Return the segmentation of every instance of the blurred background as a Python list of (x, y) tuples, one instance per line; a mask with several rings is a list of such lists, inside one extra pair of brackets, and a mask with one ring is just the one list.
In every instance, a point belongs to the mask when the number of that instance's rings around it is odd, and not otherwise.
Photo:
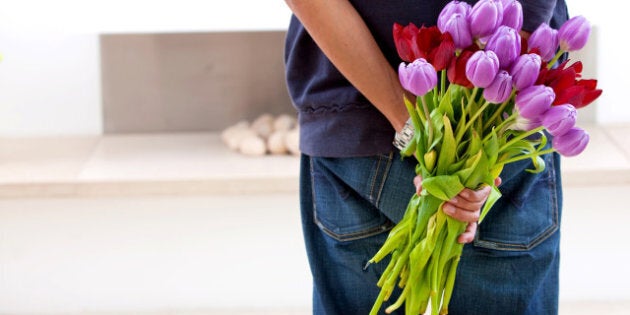
[[(297, 195), (298, 157), (294, 154), (245, 154), (227, 146), (221, 133), (238, 122), (252, 122), (263, 116), (295, 116), (283, 82), (283, 41), (291, 13), (282, 0), (210, 0), (0, 1), (0, 172), (0, 314), (310, 314), (310, 276), (301, 237)], [(629, 63), (623, 47), (625, 11), (584, 0), (568, 1), (571, 15), (585, 15), (595, 27), (587, 48), (571, 57), (585, 62), (584, 77), (597, 78), (604, 93), (594, 104), (580, 112), (579, 123), (591, 133), (591, 143), (583, 155), (563, 162), (564, 205), (561, 280), (561, 314), (622, 313), (630, 307), (630, 274), (625, 266), (630, 257), (624, 223), (630, 219), (623, 197), (630, 193), (630, 108), (626, 104)]]

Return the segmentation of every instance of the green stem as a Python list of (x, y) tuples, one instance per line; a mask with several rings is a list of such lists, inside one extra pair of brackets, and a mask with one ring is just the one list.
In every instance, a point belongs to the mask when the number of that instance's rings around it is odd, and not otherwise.
[(487, 120), (485, 125), (484, 126), (484, 130), (488, 129), (494, 122), (500, 116), (507, 106), (509, 104), (510, 100), (512, 100), (516, 93), (516, 89), (513, 89), (509, 98), (504, 102), (501, 105), (494, 113), (489, 120)]
[[(465, 93), (467, 98), (468, 98), (468, 105), (462, 109), (460, 124), (464, 124), (466, 115), (468, 114), (468, 111), (474, 101), (474, 99), (479, 88), (475, 87), (472, 92), (471, 94), (468, 89), (463, 89), (464, 93)], [(460, 125), (456, 128), (457, 132), (456, 139), (457, 139), (456, 143), (460, 143), (461, 140), (469, 126), (468, 127), (468, 123), (466, 123), (464, 128)]]
[(465, 132), (467, 130), (475, 123), (477, 119), (483, 112), (491, 103), (486, 101), (475, 113), (469, 120), (464, 127), (458, 134), (456, 139), (456, 143), (460, 143)]
[(565, 52), (566, 51), (560, 50), (559, 50), (551, 61), (548, 63), (547, 68), (547, 69), (551, 69), (559, 59)]
[(446, 79), (447, 73), (446, 75), (446, 70), (442, 70), (441, 73), (440, 91), (445, 92), (446, 83)]
[(429, 111), (428, 106), (425, 99), (425, 95), (424, 94), (421, 98), (422, 103), (425, 116), (428, 129), (428, 147), (430, 148), (433, 141), (433, 124)]
[[(479, 89), (478, 87), (474, 87), (474, 88), (468, 100), (468, 104), (466, 108), (468, 110), (472, 105), (475, 101), (475, 99)], [(467, 113), (462, 113), (465, 114)]]
[(543, 126), (539, 127), (523, 133), (515, 137), (509, 141), (499, 148), (499, 152), (501, 152), (515, 143), (523, 139), (539, 132), (545, 129), (545, 128), (546, 127)]
[[(518, 113), (517, 115), (516, 113), (506, 119), (497, 126), (493, 128), (495, 128), (495, 130), (498, 130), (497, 135), (498, 136), (500, 137), (508, 126), (514, 121), (517, 119)], [(488, 140), (488, 139), (493, 135), (489, 132), (483, 140), (484, 142)]]
[(497, 163), (497, 165), (503, 165), (523, 160), (532, 158), (538, 156), (551, 153), (556, 152), (556, 150), (552, 148), (540, 151), (538, 151), (524, 155), (522, 155)]
[(423, 121), (423, 117), (421, 117), (420, 113), (418, 113), (412, 103), (407, 99), (405, 95), (403, 95), (405, 105), (409, 114), (415, 129), (421, 128), (419, 127), (422, 126)]

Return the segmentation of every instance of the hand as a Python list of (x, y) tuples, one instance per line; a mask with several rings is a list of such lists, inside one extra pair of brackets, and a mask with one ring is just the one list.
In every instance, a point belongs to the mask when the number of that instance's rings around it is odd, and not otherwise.
[[(455, 197), (444, 204), (443, 209), (444, 213), (457, 220), (468, 223), (466, 230), (458, 237), (458, 243), (469, 243), (473, 241), (476, 231), (481, 209), (482, 208), (490, 193), (491, 187), (486, 185), (482, 189), (476, 190), (472, 190), (467, 188), (463, 190)], [(422, 190), (422, 179), (419, 175), (414, 178), (414, 184), (416, 188), (416, 193), (420, 194)], [(501, 184), (501, 178), (499, 177), (495, 179), (495, 185), (498, 186)]]

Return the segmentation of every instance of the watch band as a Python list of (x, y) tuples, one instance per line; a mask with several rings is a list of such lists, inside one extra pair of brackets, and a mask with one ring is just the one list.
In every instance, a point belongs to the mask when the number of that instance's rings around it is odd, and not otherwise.
[(403, 150), (409, 143), (413, 138), (414, 134), (414, 128), (412, 123), (411, 118), (407, 120), (407, 121), (400, 132), (396, 132), (393, 143), (394, 146), (400, 150)]

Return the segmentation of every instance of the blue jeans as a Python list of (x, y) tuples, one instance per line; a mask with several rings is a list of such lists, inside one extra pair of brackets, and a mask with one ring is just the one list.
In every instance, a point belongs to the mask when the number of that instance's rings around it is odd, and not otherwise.
[[(302, 156), (300, 190), (303, 230), (313, 281), (313, 314), (368, 314), (379, 292), (376, 282), (389, 262), (385, 259), (364, 269), (366, 263), (382, 245), (389, 231), (402, 217), (409, 199), (415, 192), (412, 180), (415, 175), (413, 158), (403, 159), (395, 153), (369, 157), (347, 158), (326, 158)], [(501, 187), (503, 195), (479, 227), (474, 242), (466, 245), (459, 265), (453, 297), (449, 305), (450, 315), (557, 314), (558, 295), (559, 229), (562, 200), (559, 169), (559, 157), (555, 154), (546, 156), (546, 170), (538, 175), (525, 172), (529, 162), (516, 163), (507, 166), (501, 176), (503, 180)], [(391, 304), (397, 299), (395, 293), (390, 299)]]

